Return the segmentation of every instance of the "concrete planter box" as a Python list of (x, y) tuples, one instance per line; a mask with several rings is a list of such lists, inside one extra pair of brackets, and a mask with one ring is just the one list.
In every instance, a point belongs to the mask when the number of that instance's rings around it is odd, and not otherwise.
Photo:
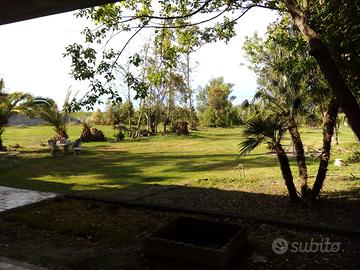
[(154, 233), (145, 239), (144, 247), (146, 256), (155, 256), (166, 257), (189, 263), (220, 269), (224, 269), (232, 260), (236, 255), (240, 256), (239, 251), (246, 247), (247, 239), (246, 229), (241, 226), (185, 217), (179, 217)]

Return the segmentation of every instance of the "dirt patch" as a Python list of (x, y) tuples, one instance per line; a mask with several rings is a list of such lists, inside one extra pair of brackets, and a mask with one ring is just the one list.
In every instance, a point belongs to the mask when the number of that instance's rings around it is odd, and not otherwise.
[[(204, 269), (161, 258), (149, 259), (144, 256), (142, 243), (146, 235), (151, 234), (157, 228), (175, 218), (179, 213), (156, 211), (143, 208), (135, 208), (125, 207), (114, 204), (100, 203), (89, 200), (62, 199), (33, 205), (7, 213), (3, 213), (0, 217), (0, 255), (47, 267), (51, 269), (73, 269), (82, 270), (101, 269), (105, 270), (110, 269)], [(247, 258), (243, 259), (239, 258), (231, 269), (287, 269), (291, 268), (302, 269), (359, 269), (360, 245), (359, 239), (348, 238), (335, 235), (330, 235), (292, 230), (264, 224), (248, 224), (249, 252)], [(307, 243), (313, 242), (324, 243), (328, 239), (331, 243), (340, 242), (339, 252), (293, 252), (289, 251), (282, 255), (275, 255), (272, 249), (272, 242), (278, 238), (283, 238), (289, 241)], [(244, 224), (240, 219), (218, 219), (197, 215), (197, 217), (231, 223)]]

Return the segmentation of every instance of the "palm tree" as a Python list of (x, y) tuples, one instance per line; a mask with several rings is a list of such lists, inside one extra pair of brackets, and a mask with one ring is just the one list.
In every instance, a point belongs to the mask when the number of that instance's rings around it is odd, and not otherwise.
[(2, 134), (3, 134), (5, 129), (2, 127), (0, 127), (0, 151), (6, 150), (6, 149), (3, 145), (2, 138)]
[(11, 93), (9, 94), (4, 92), (4, 81), (2, 78), (0, 81), (0, 150), (7, 150), (3, 145), (2, 139), (1, 137), (4, 132), (6, 123), (7, 124), (8, 120), (12, 114), (17, 113), (23, 113), (29, 115), (31, 115), (33, 111), (32, 109), (33, 101), (33, 97), (29, 94), (18, 92)]
[(3, 90), (5, 87), (4, 79), (2, 77), (0, 80), (0, 95), (3, 95)]
[(245, 139), (240, 145), (240, 155), (244, 155), (254, 149), (258, 146), (263, 143), (267, 143), (269, 148), (275, 151), (280, 164), (281, 171), (290, 197), (290, 202), (294, 203), (298, 201), (299, 198), (293, 180), (293, 178), (288, 158), (281, 144), (281, 141), (286, 130), (285, 121), (274, 116), (266, 117), (259, 114), (248, 121), (244, 128), (243, 134)]
[(328, 109), (323, 118), (323, 144), (322, 151), (320, 157), (320, 161), (318, 170), (317, 174), (311, 193), (311, 199), (315, 201), (318, 197), (321, 189), (325, 180), (329, 161), (330, 158), (331, 142), (336, 124), (340, 104), (337, 99), (333, 97), (328, 106)]
[(69, 119), (69, 115), (66, 110), (59, 110), (59, 109), (55, 101), (49, 98), (41, 98), (39, 97), (35, 100), (40, 103), (37, 105), (37, 109), (38, 109), (36, 113), (39, 117), (46, 121), (54, 127), (55, 135), (55, 140), (59, 140), (63, 138), (68, 140), (67, 128), (67, 124)]
[(32, 112), (32, 108), (33, 100), (31, 95), (18, 92), (14, 93), (8, 94), (1, 94), (0, 99), (0, 149), (4, 149), (2, 142), (1, 135), (3, 134), (5, 125), (7, 124), (8, 120), (12, 114), (17, 113), (21, 113), (30, 115)]
[[(35, 100), (37, 106), (37, 110), (36, 115), (46, 121), (54, 127), (55, 135), (54, 139), (57, 140), (64, 139), (68, 139), (69, 137), (67, 133), (67, 129), (68, 123), (70, 119), (70, 109), (71, 111), (70, 97), (72, 92), (69, 87), (67, 91), (62, 109), (59, 109), (55, 101), (51, 98), (37, 97)], [(77, 93), (73, 96), (72, 100), (74, 100)]]
[(300, 176), (300, 184), (301, 194), (303, 198), (307, 198), (309, 194), (309, 189), (307, 184), (308, 176), (305, 155), (304, 147), (296, 120), (296, 116), (304, 112), (303, 108), (306, 101), (303, 100), (304, 93), (299, 87), (293, 86), (297, 84), (295, 83), (290, 84), (288, 79), (284, 76), (280, 77), (274, 74), (270, 74), (267, 78), (269, 82), (264, 88), (260, 88), (256, 94), (256, 97), (259, 98), (268, 103), (268, 109), (274, 112), (274, 111), (286, 119), (287, 128), (291, 136), (292, 141), (294, 145), (299, 174)]

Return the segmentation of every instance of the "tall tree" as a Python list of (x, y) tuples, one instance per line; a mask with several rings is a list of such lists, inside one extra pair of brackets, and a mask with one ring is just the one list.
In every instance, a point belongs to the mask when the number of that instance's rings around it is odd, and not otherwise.
[(198, 105), (198, 110), (201, 112), (200, 117), (207, 126), (213, 126), (226, 127), (227, 123), (226, 119), (232, 105), (231, 102), (235, 97), (229, 95), (232, 93), (233, 84), (229, 83), (225, 83), (223, 77), (213, 78), (215, 79), (210, 80), (209, 84), (199, 91), (197, 99)]
[[(245, 47), (253, 69), (259, 77), (259, 88), (258, 96), (268, 103), (268, 108), (287, 119), (287, 126), (294, 142), (301, 181), (301, 195), (304, 200), (313, 200), (317, 198), (326, 176), (327, 167), (330, 155), (331, 141), (339, 108), (339, 103), (336, 98), (330, 98), (326, 83), (322, 77), (316, 64), (311, 57), (307, 55), (304, 43), (297, 35), (291, 35), (287, 34), (284, 38), (284, 32), (291, 30), (291, 24), (289, 30), (288, 17), (268, 28), (268, 35), (265, 40), (260, 39), (257, 35), (246, 41)], [(296, 121), (300, 111), (302, 116), (308, 114), (321, 113), (324, 122), (323, 143), (323, 149), (320, 158), (319, 168), (315, 183), (312, 192), (307, 185), (307, 175), (304, 151)], [(309, 91), (311, 95), (307, 94)]]
[(336, 124), (336, 118), (337, 118), (340, 105), (336, 98), (332, 98), (329, 105), (327, 112), (324, 114), (323, 119), (324, 124), (323, 125), (323, 143), (319, 166), (317, 174), (312, 190), (311, 195), (311, 200), (315, 200), (318, 198), (320, 191), (323, 186), (324, 181), (326, 177), (327, 170), (330, 157), (331, 142), (334, 131), (334, 128)]
[(186, 83), (186, 88), (183, 94), (183, 101), (187, 104), (189, 115), (190, 126), (193, 130), (197, 128), (198, 122), (194, 106), (194, 92), (196, 92), (192, 89), (191, 82), (191, 74), (193, 71), (191, 60), (191, 56), (201, 45), (200, 40), (198, 35), (196, 34), (199, 30), (198, 26), (193, 26), (185, 28), (176, 28), (177, 36), (178, 41), (179, 39), (179, 50), (184, 59), (182, 63), (182, 72), (184, 75)]
[(301, 194), (303, 198), (307, 197), (309, 193), (308, 183), (307, 185), (308, 176), (304, 148), (298, 126), (297, 115), (304, 112), (304, 103), (307, 104), (306, 93), (312, 86), (308, 79), (308, 74), (311, 69), (317, 69), (314, 61), (306, 55), (305, 44), (294, 32), (288, 18), (284, 17), (280, 22), (274, 24), (269, 27), (267, 36), (264, 41), (256, 35), (251, 39), (246, 40), (244, 47), (252, 68), (258, 76), (259, 89), (255, 97), (261, 98), (269, 104), (269, 109), (277, 113), (286, 119), (287, 127), (292, 139), (295, 149), (300, 179)]
[[(339, 66), (341, 63), (335, 61), (336, 58), (345, 57), (349, 57), (346, 55), (343, 56), (341, 51), (330, 51), (329, 46), (337, 47), (334, 43), (327, 44), (323, 41), (328, 33), (317, 33), (316, 27), (320, 31), (322, 23), (315, 19), (310, 23), (312, 12), (317, 11), (321, 14), (326, 14), (326, 10), (321, 12), (322, 6), (326, 5), (334, 7), (335, 6), (327, 3), (333, 1), (320, 1), (320, 6), (312, 3), (308, 0), (285, 0), (285, 5), (287, 10), (291, 15), (295, 24), (307, 41), (310, 49), (310, 53), (316, 60), (323, 74), (330, 86), (331, 91), (338, 101), (342, 109), (345, 113), (355, 134), (360, 138), (360, 121), (357, 120), (360, 118), (360, 108), (358, 103), (348, 86)], [(359, 22), (354, 24), (345, 25), (346, 30), (355, 27), (354, 35), (344, 36), (341, 40), (356, 47), (356, 41), (359, 41), (360, 35), (358, 29)], [(351, 1), (351, 3), (345, 3), (339, 7), (342, 12), (345, 9), (355, 11), (355, 19), (360, 9), (360, 5), (358, 1)], [(331, 25), (326, 25), (337, 29), (341, 20), (335, 21), (331, 21)], [(346, 13), (341, 12), (343, 21), (347, 21), (352, 18)], [(354, 76), (350, 79), (358, 81), (358, 75)], [(331, 13), (339, 13), (337, 10), (331, 9)], [(354, 54), (350, 56), (356, 57)]]

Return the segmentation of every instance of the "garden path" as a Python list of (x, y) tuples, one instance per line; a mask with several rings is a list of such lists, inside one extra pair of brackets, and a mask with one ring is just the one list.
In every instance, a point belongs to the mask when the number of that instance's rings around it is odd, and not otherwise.
[(0, 212), (8, 210), (14, 208), (37, 202), (47, 199), (53, 198), (57, 196), (57, 194), (53, 193), (40, 192), (36, 191), (26, 190), (24, 189), (12, 188), (0, 186)]
[(47, 268), (36, 266), (28, 263), (15, 260), (4, 257), (0, 257), (0, 269), (7, 270), (47, 270)]

